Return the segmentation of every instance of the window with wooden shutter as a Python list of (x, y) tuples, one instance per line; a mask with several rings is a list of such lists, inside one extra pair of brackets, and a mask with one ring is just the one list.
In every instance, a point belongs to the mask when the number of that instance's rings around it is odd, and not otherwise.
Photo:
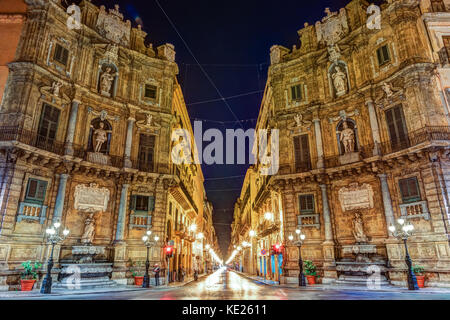
[(69, 51), (65, 48), (59, 44), (56, 44), (54, 56), (54, 60), (61, 64), (65, 66), (67, 65), (69, 55)]
[(444, 36), (443, 38), (444, 48), (446, 55), (446, 63), (450, 63), (450, 36)]
[(301, 101), (303, 98), (302, 87), (300, 84), (291, 87), (291, 96), (293, 101)]
[(397, 106), (390, 109), (385, 112), (388, 130), (389, 132), (392, 151), (398, 151), (409, 147), (409, 141), (407, 133), (406, 122), (405, 120), (402, 106)]
[(153, 172), (154, 168), (154, 154), (155, 140), (155, 136), (142, 134), (140, 135), (139, 158), (139, 169), (142, 171), (149, 172)]
[(315, 195), (300, 195), (299, 198), (300, 214), (311, 214), (315, 213), (314, 196)]
[(391, 61), (388, 45), (385, 45), (377, 49), (377, 56), (379, 64), (379, 66), (381, 66)]
[(45, 200), (45, 196), (48, 182), (36, 179), (29, 179), (28, 181), (25, 198), (25, 202), (35, 203), (39, 204), (43, 204)]
[(157, 93), (157, 87), (153, 85), (146, 84), (145, 87), (145, 98), (156, 99)]
[(411, 178), (399, 180), (399, 185), (402, 199), (403, 203), (407, 203), (416, 202), (421, 200), (420, 190), (417, 178), (413, 177), (414, 178)]
[(298, 136), (294, 138), (294, 143), (295, 161), (296, 171), (298, 172), (302, 172), (309, 171), (312, 169), (311, 162), (309, 144), (309, 139), (308, 135), (301, 135), (303, 136)]
[(431, 0), (431, 5), (433, 12), (446, 12), (445, 4), (443, 0)]
[(44, 147), (48, 144), (53, 144), (56, 138), (58, 127), (60, 115), (60, 110), (56, 108), (46, 104), (44, 104), (39, 125), (38, 132), (37, 147)]

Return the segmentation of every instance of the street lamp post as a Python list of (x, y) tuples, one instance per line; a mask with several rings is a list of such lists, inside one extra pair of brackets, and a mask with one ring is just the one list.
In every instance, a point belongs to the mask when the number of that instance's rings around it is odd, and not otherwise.
[(54, 253), (54, 248), (56, 244), (62, 242), (66, 239), (70, 232), (68, 229), (64, 229), (62, 237), (60, 234), (60, 230), (61, 224), (57, 221), (52, 227), (46, 230), (47, 239), (51, 245), (51, 253), (48, 262), (47, 269), (47, 273), (43, 281), (42, 286), (40, 290), (41, 294), (51, 294), (52, 282), (51, 272), (54, 265), (53, 255)]
[(303, 242), (306, 238), (306, 236), (302, 233), (300, 229), (297, 229), (296, 232), (298, 238), (295, 242), (294, 240), (294, 236), (290, 235), (289, 239), (293, 244), (298, 246), (299, 254), (298, 264), (299, 266), (299, 277), (298, 275), (299, 286), (302, 287), (306, 286), (305, 275), (304, 277), (303, 270), (303, 262), (301, 253), (301, 249)]
[(398, 219), (395, 225), (390, 226), (389, 229), (396, 238), (403, 241), (405, 248), (405, 261), (407, 266), (408, 272), (408, 290), (419, 290), (416, 277), (413, 271), (412, 262), (411, 258), (409, 254), (407, 243), (408, 238), (412, 235), (412, 231), (414, 230), (414, 226), (410, 223), (406, 223), (405, 219)]
[(150, 268), (149, 253), (151, 247), (158, 242), (159, 238), (158, 236), (154, 236), (154, 242), (150, 240), (151, 231), (147, 231), (146, 235), (142, 238), (144, 242), (147, 249), (146, 266), (146, 270), (144, 278), (142, 287), (145, 288), (150, 288), (149, 266)]

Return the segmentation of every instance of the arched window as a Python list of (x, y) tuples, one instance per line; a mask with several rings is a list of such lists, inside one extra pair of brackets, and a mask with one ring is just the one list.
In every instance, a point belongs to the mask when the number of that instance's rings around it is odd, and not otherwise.
[(110, 146), (112, 130), (112, 126), (107, 120), (103, 120), (99, 118), (95, 118), (97, 119), (92, 120), (90, 125), (89, 144), (88, 148), (89, 152), (97, 152), (105, 154), (109, 154), (110, 150)]

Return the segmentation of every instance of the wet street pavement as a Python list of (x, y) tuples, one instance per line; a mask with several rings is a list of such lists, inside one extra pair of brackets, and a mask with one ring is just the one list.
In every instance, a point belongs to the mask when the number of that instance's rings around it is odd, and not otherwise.
[(181, 287), (173, 288), (164, 288), (118, 292), (57, 295), (27, 297), (28, 300), (450, 300), (450, 292), (416, 292), (385, 290), (387, 291), (372, 291), (359, 288), (348, 290), (315, 288), (309, 287), (304, 289), (294, 288), (279, 288), (265, 285), (241, 276), (233, 272), (227, 272), (222, 269), (213, 274)]

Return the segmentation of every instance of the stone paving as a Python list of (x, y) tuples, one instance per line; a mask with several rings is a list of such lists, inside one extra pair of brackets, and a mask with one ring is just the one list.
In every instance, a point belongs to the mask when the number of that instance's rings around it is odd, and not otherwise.
[(133, 287), (124, 287), (104, 292), (89, 290), (81, 292), (65, 292), (48, 295), (40, 295), (38, 291), (30, 293), (13, 292), (0, 295), (0, 299), (5, 300), (245, 300), (364, 300), (450, 300), (450, 290), (440, 289), (430, 289), (411, 292), (401, 288), (392, 288), (372, 291), (365, 288), (340, 288), (329, 286), (310, 286), (305, 288), (293, 287), (284, 287), (262, 284), (261, 282), (250, 279), (234, 272), (226, 272), (222, 270), (211, 275), (202, 277), (197, 281), (192, 281), (186, 284), (178, 284), (174, 286), (145, 289)]

